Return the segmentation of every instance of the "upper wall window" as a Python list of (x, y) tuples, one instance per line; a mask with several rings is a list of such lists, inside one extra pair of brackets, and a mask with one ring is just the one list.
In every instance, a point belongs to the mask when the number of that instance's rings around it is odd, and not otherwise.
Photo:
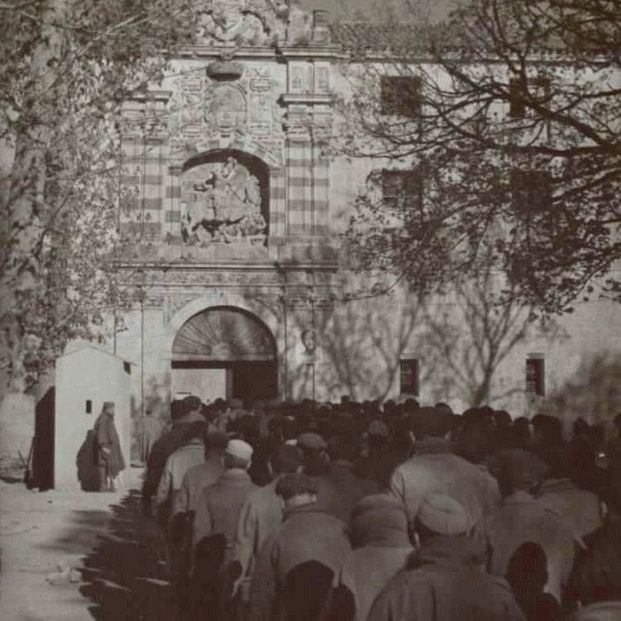
[(549, 98), (551, 92), (550, 81), (547, 77), (538, 77), (525, 81), (520, 78), (514, 78), (509, 81), (509, 116), (516, 119), (523, 118), (527, 116), (527, 101), (534, 100), (544, 102)]
[(400, 359), (400, 394), (405, 395), (413, 395), (418, 396), (420, 391), (419, 378), (419, 363), (418, 359), (407, 358), (409, 359)]
[(383, 114), (392, 114), (404, 116), (410, 118), (417, 118), (421, 115), (422, 109), (422, 82), (420, 78), (413, 76), (382, 76), (381, 81), (381, 110)]
[(384, 170), (381, 175), (382, 197), (384, 203), (387, 207), (396, 209), (400, 208), (413, 209), (422, 207), (423, 180), (419, 172), (415, 170)]
[(518, 213), (525, 215), (536, 213), (541, 213), (549, 210), (552, 203), (552, 183), (550, 174), (547, 171), (514, 169), (511, 174), (511, 190), (513, 206)]

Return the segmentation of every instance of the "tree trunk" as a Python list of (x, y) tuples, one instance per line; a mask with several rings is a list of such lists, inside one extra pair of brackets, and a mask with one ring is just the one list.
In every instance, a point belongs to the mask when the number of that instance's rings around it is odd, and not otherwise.
[(15, 153), (10, 172), (10, 184), (3, 207), (2, 230), (3, 243), (0, 258), (0, 401), (8, 391), (22, 389), (23, 368), (22, 363), (23, 338), (28, 331), (28, 300), (41, 284), (41, 266), (39, 260), (49, 209), (46, 200), (46, 156), (61, 115), (63, 102), (60, 92), (61, 73), (68, 70), (63, 61), (65, 31), (61, 26), (64, 22), (66, 0), (48, 0), (40, 10), (38, 40), (34, 46), (21, 100), (23, 104), (16, 122), (14, 134)]

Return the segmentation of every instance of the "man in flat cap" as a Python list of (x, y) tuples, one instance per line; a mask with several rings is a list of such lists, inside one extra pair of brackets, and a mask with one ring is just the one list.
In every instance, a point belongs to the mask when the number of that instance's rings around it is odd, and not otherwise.
[(395, 469), (390, 482), (391, 491), (404, 503), (410, 522), (414, 522), (424, 498), (434, 492), (440, 492), (460, 502), (467, 512), (470, 529), (481, 520), (483, 516), (495, 509), (499, 500), (499, 494), (494, 481), (475, 465), (458, 456), (453, 454), (449, 439), (452, 423), (452, 414), (444, 407), (421, 407), (414, 412), (411, 423), (411, 433), (414, 438), (414, 455)]
[(502, 505), (477, 526), (477, 534), (484, 542), (489, 552), (488, 570), (495, 575), (504, 576), (513, 555), (522, 544), (530, 542), (540, 545), (547, 557), (548, 575), (546, 590), (554, 596), (560, 604), (563, 600), (563, 591), (568, 582), (574, 559), (576, 547), (580, 542), (574, 535), (568, 523), (535, 496), (547, 470), (546, 464), (534, 454), (524, 449), (510, 449), (500, 453), (498, 457), (498, 477), (503, 496)]
[(248, 589), (256, 560), (264, 542), (271, 533), (278, 529), (282, 522), (283, 516), (283, 504), (276, 492), (276, 488), (281, 479), (289, 474), (300, 472), (302, 468), (302, 458), (300, 450), (294, 446), (282, 444), (274, 450), (269, 462), (274, 476), (273, 480), (269, 484), (254, 491), (248, 496), (242, 509), (236, 535), (233, 558), (239, 563), (242, 582), (242, 600), (247, 602), (248, 596)]
[(192, 545), (194, 552), (193, 583), (192, 590), (194, 596), (206, 591), (208, 587), (212, 596), (211, 600), (201, 601), (193, 597), (195, 606), (213, 608), (217, 613), (216, 618), (227, 618), (231, 613), (232, 582), (240, 576), (231, 577), (230, 573), (233, 556), (233, 547), (241, 510), (248, 495), (257, 488), (251, 480), (247, 472), (250, 467), (254, 449), (245, 441), (234, 439), (229, 441), (223, 456), (224, 471), (215, 483), (205, 488), (197, 505), (192, 528)]
[(523, 616), (506, 581), (484, 572), (485, 550), (481, 542), (466, 536), (471, 517), (468, 510), (455, 499), (442, 493), (431, 493), (420, 502), (415, 523), (415, 533), (419, 547), (410, 560), (407, 570), (397, 575), (383, 590), (371, 608), (368, 621), (459, 621), (479, 619), (487, 619), (497, 621), (523, 621)]
[[(317, 486), (314, 478), (301, 474), (290, 474), (283, 477), (276, 486), (276, 492), (282, 499), (284, 506), (284, 522), (265, 542), (257, 560), (251, 583), (248, 612), (248, 621), (266, 621), (279, 618), (292, 605), (296, 605), (291, 600), (292, 591), (287, 592), (293, 576), (296, 583), (305, 585), (305, 599), (296, 603), (302, 607), (315, 606), (320, 609), (326, 598), (336, 576), (340, 575), (341, 569), (351, 550), (347, 536), (345, 523), (327, 512), (317, 503)], [(316, 569), (329, 580), (316, 580)]]

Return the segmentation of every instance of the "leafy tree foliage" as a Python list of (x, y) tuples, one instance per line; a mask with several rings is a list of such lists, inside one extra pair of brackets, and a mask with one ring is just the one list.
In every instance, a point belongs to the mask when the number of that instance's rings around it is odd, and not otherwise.
[(545, 314), (571, 310), (572, 303), (596, 291), (618, 295), (620, 288), (613, 269), (621, 254), (621, 143), (618, 132), (621, 115), (621, 14), (615, 0), (468, 0), (444, 23), (426, 27), (395, 24), (384, 26), (385, 39), (376, 40), (373, 51), (355, 35), (365, 29), (349, 29), (350, 62), (345, 69), (354, 93), (344, 104), (341, 148), (350, 155), (383, 157), (385, 169), (410, 168), (421, 178), (420, 200), (412, 200), (403, 191), (401, 200), (385, 200), (380, 172), (370, 176), (368, 188), (360, 195), (349, 235), (363, 265), (393, 270), (427, 290), (441, 289), (457, 277), (475, 276), (488, 265), (508, 275), (506, 297), (518, 298)]
[(118, 306), (123, 301), (113, 273), (106, 268), (106, 260), (117, 242), (117, 209), (120, 199), (120, 112), (123, 99), (160, 77), (169, 51), (187, 36), (186, 27), (193, 20), (187, 3), (168, 0), (81, 0), (17, 0), (0, 4), (0, 134), (2, 158), (0, 172), (0, 397), (9, 387), (26, 388), (73, 337), (96, 338), (101, 332), (102, 312)]

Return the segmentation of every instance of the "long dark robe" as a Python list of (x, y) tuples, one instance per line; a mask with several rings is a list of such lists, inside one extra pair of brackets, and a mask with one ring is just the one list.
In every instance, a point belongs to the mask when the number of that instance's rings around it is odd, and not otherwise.
[[(99, 466), (105, 466), (107, 475), (112, 478), (116, 478), (121, 471), (125, 469), (125, 464), (121, 449), (118, 433), (114, 424), (113, 416), (106, 412), (102, 412), (99, 416), (94, 425), (95, 440), (95, 463)], [(109, 449), (109, 453), (103, 450), (105, 448)]]

